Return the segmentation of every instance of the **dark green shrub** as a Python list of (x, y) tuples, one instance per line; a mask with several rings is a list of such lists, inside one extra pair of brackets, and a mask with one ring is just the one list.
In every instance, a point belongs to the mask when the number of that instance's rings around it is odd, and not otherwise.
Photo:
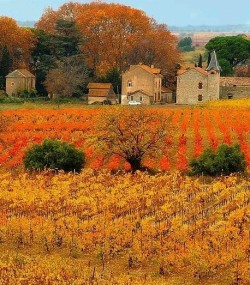
[(84, 166), (85, 162), (85, 158), (84, 153), (80, 150), (76, 149), (72, 144), (51, 139), (45, 139), (41, 145), (36, 144), (26, 151), (24, 159), (24, 165), (27, 170), (37, 170), (46, 168), (50, 169), (54, 169), (63, 170), (67, 172), (71, 171), (75, 171), (79, 172)]
[(191, 168), (191, 174), (194, 175), (201, 174), (214, 176), (219, 175), (228, 175), (232, 173), (239, 172), (244, 172), (246, 169), (247, 163), (246, 163), (244, 154), (242, 153), (238, 144), (231, 146), (225, 145), (227, 144), (223, 144), (218, 147), (217, 151), (213, 151), (211, 148), (207, 149), (201, 154), (199, 158), (191, 160), (189, 165)]

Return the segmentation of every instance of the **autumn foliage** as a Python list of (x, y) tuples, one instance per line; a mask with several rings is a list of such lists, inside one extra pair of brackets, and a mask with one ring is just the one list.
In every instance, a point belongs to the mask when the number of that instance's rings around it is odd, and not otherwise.
[[(87, 144), (88, 139), (98, 135), (94, 128), (94, 124), (98, 118), (107, 113), (107, 108), (80, 108), (78, 109), (64, 109), (52, 110), (48, 109), (14, 110), (7, 110), (2, 112), (1, 121), (4, 122), (4, 126), (1, 130), (0, 151), (0, 162), (3, 167), (10, 168), (21, 166), (24, 153), (27, 148), (35, 143), (40, 143), (46, 138), (58, 139), (72, 143), (76, 146), (84, 150), (86, 157), (86, 166), (95, 169), (107, 168), (112, 169), (129, 169), (130, 165), (120, 158), (115, 155), (111, 156), (109, 160), (105, 159), (103, 153), (96, 148), (94, 144)], [(230, 145), (234, 143), (239, 143), (242, 151), (244, 153), (249, 169), (250, 163), (250, 154), (249, 137), (250, 127), (249, 123), (250, 119), (250, 114), (247, 108), (243, 108), (248, 103), (244, 101), (242, 107), (234, 107), (219, 105), (219, 108), (210, 107), (204, 108), (182, 108), (184, 109), (159, 108), (158, 112), (167, 118), (167, 123), (172, 129), (172, 135), (164, 140), (161, 147), (161, 153), (153, 159), (149, 157), (143, 159), (142, 164), (146, 167), (165, 170), (176, 169), (183, 171), (187, 170), (189, 160), (198, 156), (205, 148), (210, 147), (214, 149), (223, 143)], [(155, 127), (149, 123), (146, 126), (148, 132)], [(150, 111), (157, 111), (157, 106)], [(120, 108), (121, 112), (127, 108)]]
[(92, 170), (85, 170), (81, 175), (66, 174), (53, 175), (49, 173), (32, 176), (25, 174), (14, 176), (10, 173), (0, 174), (0, 217), (1, 221), (0, 230), (1, 248), (5, 249), (0, 256), (0, 284), (100, 284), (113, 285), (136, 284), (140, 285), (167, 284), (178, 285), (185, 284), (207, 284), (220, 285), (237, 284), (246, 285), (250, 283), (249, 264), (250, 253), (249, 246), (249, 181), (233, 177), (214, 180), (209, 184), (174, 173), (170, 175), (162, 174), (151, 176), (144, 173), (117, 175), (110, 175), (108, 171), (96, 172)]
[(12, 68), (18, 68), (28, 67), (29, 62), (32, 49), (35, 45), (36, 41), (36, 38), (30, 29), (24, 28), (19, 27), (16, 21), (11, 18), (3, 16), (0, 16), (0, 48), (6, 47), (11, 56), (12, 60)]
[(75, 21), (79, 27), (82, 35), (86, 40), (82, 48), (87, 60), (89, 67), (94, 70), (96, 75), (100, 76), (106, 74), (109, 69), (116, 68), (120, 71), (124, 71), (130, 64), (137, 64), (140, 62), (147, 64), (154, 64), (163, 69), (173, 70), (178, 61), (179, 57), (176, 47), (177, 43), (176, 38), (172, 35), (164, 25), (158, 25), (142, 11), (131, 7), (119, 4), (111, 4), (103, 3), (98, 1), (86, 4), (74, 3), (68, 3), (63, 5), (57, 10), (48, 8), (37, 23), (37, 28), (51, 34), (56, 33), (55, 24), (58, 19), (62, 19), (70, 21)]

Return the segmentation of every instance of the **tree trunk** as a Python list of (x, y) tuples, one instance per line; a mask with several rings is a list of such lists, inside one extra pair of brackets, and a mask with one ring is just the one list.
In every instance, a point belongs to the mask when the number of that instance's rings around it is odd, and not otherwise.
[(127, 161), (131, 166), (132, 171), (133, 173), (137, 171), (137, 170), (141, 170), (142, 168), (141, 157), (131, 157), (126, 159)]

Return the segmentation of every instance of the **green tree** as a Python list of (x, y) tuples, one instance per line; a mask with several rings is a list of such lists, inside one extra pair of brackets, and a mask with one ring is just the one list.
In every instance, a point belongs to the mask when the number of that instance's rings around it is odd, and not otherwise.
[(184, 38), (180, 40), (178, 44), (178, 48), (179, 50), (185, 52), (192, 51), (195, 49), (192, 46), (192, 38), (190, 37), (184, 37)]
[(48, 34), (43, 31), (34, 29), (33, 31), (37, 38), (37, 42), (36, 46), (33, 51), (32, 55), (33, 59), (33, 67), (36, 72), (36, 88), (38, 92), (45, 95), (47, 90), (43, 84), (45, 80), (47, 75), (51, 69), (56, 69), (59, 62), (64, 62), (65, 58), (75, 56), (81, 54), (81, 48), (84, 42), (83, 37), (80, 32), (78, 27), (74, 21), (71, 21), (62, 19), (58, 19), (55, 24), (56, 34)]
[(215, 50), (217, 54), (219, 60), (225, 60), (229, 62), (232, 68), (236, 66), (238, 64), (250, 58), (250, 41), (246, 38), (244, 36), (238, 35), (240, 36), (235, 36), (217, 37), (210, 40), (205, 46), (208, 51), (211, 52)]
[(237, 144), (230, 146), (223, 144), (218, 147), (217, 152), (209, 148), (202, 153), (199, 158), (191, 160), (189, 164), (191, 168), (191, 174), (195, 175), (198, 174), (198, 175), (202, 174), (214, 176), (223, 174), (224, 175), (228, 175), (232, 173), (239, 172), (245, 172), (247, 164), (245, 158), (244, 154), (241, 152), (239, 144)]
[(10, 54), (6, 45), (1, 49), (0, 60), (0, 89), (5, 89), (5, 77), (11, 70), (12, 64), (12, 60)]
[(79, 172), (83, 168), (85, 164), (85, 156), (82, 151), (77, 149), (72, 145), (68, 143), (50, 139), (45, 139), (41, 145), (36, 144), (27, 150), (25, 154), (24, 161), (25, 168), (28, 170), (40, 170), (45, 168), (63, 170), (67, 172), (71, 171), (75, 171)]
[(198, 67), (202, 68), (203, 66), (203, 59), (201, 54), (199, 54)]
[(121, 75), (118, 69), (114, 67), (115, 68), (110, 69), (105, 76), (101, 77), (96, 80), (97, 82), (110, 83), (113, 85), (113, 88), (116, 93), (119, 94), (121, 93)]
[(234, 72), (233, 73), (233, 69), (232, 66), (228, 60), (224, 59), (220, 59), (219, 62), (219, 64), (221, 68), (221, 75), (224, 76), (232, 76)]

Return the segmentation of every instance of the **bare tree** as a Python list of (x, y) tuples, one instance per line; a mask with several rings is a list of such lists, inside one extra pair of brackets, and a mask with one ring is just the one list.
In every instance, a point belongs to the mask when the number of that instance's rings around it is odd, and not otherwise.
[(158, 111), (136, 106), (138, 107), (115, 107), (108, 110), (105, 110), (95, 124), (96, 136), (95, 142), (97, 145), (103, 152), (106, 157), (114, 154), (119, 156), (126, 160), (131, 166), (132, 171), (141, 170), (143, 169), (143, 159), (147, 157), (153, 158), (158, 156), (166, 145), (166, 138), (170, 136), (170, 127), (168, 123), (168, 118)]
[(50, 70), (47, 75), (46, 79), (44, 83), (46, 87), (48, 93), (55, 94), (59, 97), (70, 97), (74, 94), (78, 93), (83, 85), (85, 85), (88, 74), (87, 68), (86, 68), (83, 57), (80, 55), (74, 55), (69, 57), (65, 57), (62, 61), (57, 61), (57, 68)]

